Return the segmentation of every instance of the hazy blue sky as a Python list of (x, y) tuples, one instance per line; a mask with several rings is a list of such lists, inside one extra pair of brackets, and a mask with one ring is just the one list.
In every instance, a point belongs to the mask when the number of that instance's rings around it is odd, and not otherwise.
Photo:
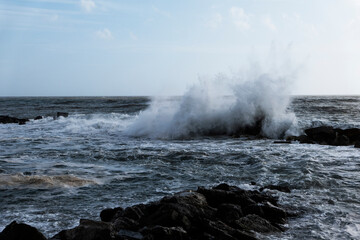
[(103, 95), (179, 95), (201, 76), (214, 76), (220, 72), (228, 73), (237, 71), (249, 61), (261, 61), (266, 58), (265, 64), (271, 65), (273, 61), (291, 61), (292, 68), (296, 69), (297, 78), (292, 87), (294, 94), (360, 94), (360, 0), (187, 0), (177, 1), (161, 0), (155, 1), (111, 0), (0, 0), (0, 96)]

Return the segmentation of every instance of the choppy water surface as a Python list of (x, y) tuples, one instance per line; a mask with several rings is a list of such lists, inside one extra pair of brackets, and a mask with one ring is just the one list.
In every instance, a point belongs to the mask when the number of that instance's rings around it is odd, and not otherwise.
[[(47, 116), (41, 120), (29, 122), (25, 125), (8, 124), (0, 126), (0, 230), (14, 220), (26, 222), (38, 228), (49, 237), (63, 229), (76, 226), (80, 218), (99, 219), (100, 210), (109, 207), (124, 206), (156, 200), (165, 195), (186, 189), (193, 189), (200, 185), (211, 186), (221, 182), (225, 182), (247, 188), (257, 188), (248, 184), (253, 181), (259, 185), (272, 184), (284, 184), (293, 189), (291, 194), (274, 192), (280, 197), (280, 202), (301, 212), (300, 216), (290, 220), (285, 233), (259, 237), (274, 239), (360, 239), (360, 151), (350, 146), (342, 147), (300, 144), (282, 145), (274, 144), (272, 139), (263, 139), (235, 138), (227, 136), (210, 137), (198, 136), (177, 139), (135, 135), (131, 135), (128, 130), (140, 117), (138, 112), (146, 110), (150, 103), (150, 99), (143, 97), (107, 97), (105, 98), (0, 98), (0, 115), (9, 115), (17, 117), (34, 117), (38, 115)], [(294, 97), (288, 109), (289, 112), (294, 112), (298, 123), (297, 129), (324, 124), (342, 127), (360, 126), (360, 97)], [(58, 111), (70, 112), (69, 117), (54, 120), (52, 115)], [(177, 97), (170, 101), (180, 101)]]

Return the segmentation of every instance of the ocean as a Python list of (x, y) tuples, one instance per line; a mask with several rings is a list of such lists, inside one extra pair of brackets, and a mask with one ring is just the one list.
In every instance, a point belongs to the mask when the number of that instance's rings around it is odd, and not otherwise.
[[(0, 230), (14, 220), (27, 223), (37, 228), (49, 238), (61, 230), (74, 227), (82, 218), (99, 220), (99, 212), (106, 208), (119, 206), (124, 207), (139, 203), (154, 201), (173, 193), (202, 186), (210, 187), (223, 182), (247, 189), (254, 189), (269, 184), (285, 185), (292, 189), (291, 193), (273, 192), (279, 199), (279, 204), (300, 212), (299, 216), (289, 219), (286, 232), (267, 235), (259, 235), (259, 239), (360, 239), (360, 150), (350, 146), (333, 146), (310, 144), (275, 144), (273, 139), (284, 138), (288, 135), (299, 134), (307, 127), (327, 125), (343, 128), (360, 127), (360, 96), (293, 96), (288, 99), (280, 98), (274, 102), (272, 96), (251, 97), (240, 95), (211, 99), (193, 92), (182, 97), (157, 98), (137, 97), (0, 97), (0, 115), (30, 118), (44, 116), (39, 120), (31, 120), (24, 125), (0, 123)], [(236, 135), (236, 129), (256, 120), (258, 116), (265, 117), (262, 133), (266, 138)], [(70, 116), (54, 119), (55, 112), (68, 112)]]

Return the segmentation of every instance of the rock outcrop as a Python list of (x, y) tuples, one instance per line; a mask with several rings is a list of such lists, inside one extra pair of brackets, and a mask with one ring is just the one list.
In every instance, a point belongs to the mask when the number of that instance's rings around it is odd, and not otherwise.
[(306, 135), (296, 136), (291, 136), (287, 138), (287, 141), (298, 141), (301, 143), (319, 144), (326, 145), (342, 146), (353, 145), (357, 146), (360, 142), (360, 129), (356, 128), (344, 129), (335, 128), (330, 126), (320, 126), (322, 127), (309, 128), (304, 131)]
[[(79, 226), (69, 230), (65, 230), (54, 236), (51, 240), (100, 239), (104, 240), (113, 239), (121, 240), (132, 239), (211, 239), (247, 239), (252, 240), (256, 239), (254, 232), (268, 233), (285, 231), (281, 225), (285, 223), (288, 216), (287, 211), (279, 206), (276, 198), (266, 193), (255, 191), (249, 191), (225, 184), (221, 184), (211, 189), (200, 187), (195, 191), (187, 191), (163, 198), (159, 201), (146, 204), (140, 204), (125, 208), (104, 209), (100, 215), (102, 222), (87, 220), (81, 220)], [(271, 185), (266, 188), (285, 190)]]
[(16, 223), (18, 222), (14, 221), (7, 226), (6, 226), (4, 230), (0, 233), (0, 240), (46, 240), (45, 236), (41, 233), (35, 228), (26, 224), (20, 223)]
[[(262, 190), (269, 189), (289, 192), (289, 188), (269, 185), (259, 190), (244, 190), (224, 183), (210, 189), (200, 187), (195, 191), (186, 191), (165, 197), (158, 201), (145, 204), (140, 204), (125, 208), (120, 207), (103, 210), (100, 214), (101, 221), (81, 219), (79, 225), (75, 228), (61, 231), (50, 239), (55, 240), (132, 240), (136, 239), (151, 240), (159, 239), (163, 240), (208, 239), (220, 239), (231, 240), (235, 239), (256, 240), (255, 232), (266, 234), (285, 231), (283, 225), (287, 220), (290, 213), (277, 204), (277, 198)], [(45, 240), (44, 236), (34, 228), (28, 225), (13, 222), (0, 233), (0, 240), (24, 239), (37, 240)]]
[(1, 115), (0, 118), (0, 123), (4, 124), (15, 123), (19, 124), (20, 125), (24, 125), (28, 120), (29, 122), (29, 119), (25, 119), (13, 117)]

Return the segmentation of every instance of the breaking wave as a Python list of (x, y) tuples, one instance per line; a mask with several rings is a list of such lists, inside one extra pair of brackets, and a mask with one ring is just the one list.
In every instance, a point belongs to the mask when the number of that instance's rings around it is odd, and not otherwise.
[(199, 136), (205, 136), (224, 135), (237, 136), (243, 134), (259, 135), (270, 138), (281, 138), (295, 131), (297, 122), (294, 113), (286, 111), (290, 100), (287, 85), (287, 80), (283, 77), (275, 77), (270, 74), (262, 74), (260, 75), (246, 76), (246, 79), (242, 78), (231, 78), (222, 75), (218, 76), (212, 81), (200, 81), (200, 83), (192, 87), (180, 98), (158, 98), (153, 100), (149, 108), (139, 114), (138, 118), (125, 132), (132, 136), (146, 136), (154, 138), (189, 138)]

